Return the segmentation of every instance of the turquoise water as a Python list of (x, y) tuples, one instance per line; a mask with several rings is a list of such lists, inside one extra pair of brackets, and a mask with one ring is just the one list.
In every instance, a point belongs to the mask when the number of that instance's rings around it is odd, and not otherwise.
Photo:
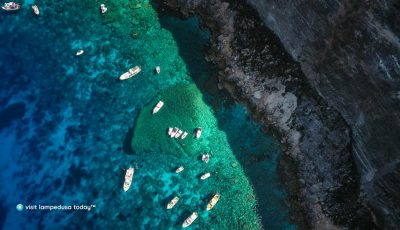
[[(104, 16), (99, 13), (99, 4), (92, 1), (61, 1), (36, 2), (42, 11), (39, 17), (33, 15), (27, 3), (21, 11), (14, 13), (2, 12), (0, 20), (0, 40), (3, 47), (0, 51), (0, 71), (3, 79), (0, 83), (0, 119), (1, 170), (0, 178), (4, 186), (0, 187), (0, 225), (5, 229), (97, 228), (102, 229), (128, 228), (133, 229), (179, 229), (183, 220), (197, 209), (200, 217), (190, 226), (194, 229), (259, 229), (262, 222), (266, 229), (291, 229), (296, 227), (288, 222), (288, 210), (282, 205), (285, 195), (276, 176), (276, 164), (280, 149), (277, 142), (261, 132), (260, 127), (249, 119), (246, 110), (212, 89), (209, 79), (216, 72), (204, 61), (203, 53), (209, 34), (200, 28), (197, 18), (183, 20), (167, 15), (159, 17), (151, 4), (146, 1), (105, 1), (109, 10)], [(19, 203), (26, 205), (95, 205), (91, 211), (16, 211), (15, 206)], [(171, 124), (190, 130), (201, 125), (205, 130), (200, 141), (190, 138), (180, 141), (167, 139), (165, 129)], [(130, 165), (136, 168), (132, 186), (125, 194), (122, 188), (124, 172)], [(144, 71), (133, 78), (122, 82), (117, 80), (118, 76), (134, 65), (140, 65)], [(205, 206), (215, 192), (221, 192), (221, 199), (211, 212), (205, 212)], [(159, 99), (165, 100), (165, 107), (154, 117), (149, 112)], [(182, 199), (170, 212), (165, 209), (166, 204), (176, 194)], [(204, 164), (197, 158), (204, 152), (211, 152), (210, 164)], [(207, 171), (213, 175), (206, 181), (200, 181), (197, 176)], [(185, 171), (178, 175), (172, 171), (180, 164), (185, 165)], [(85, 49), (83, 56), (74, 56), (78, 49)], [(155, 75), (154, 67), (161, 65), (161, 74)]]

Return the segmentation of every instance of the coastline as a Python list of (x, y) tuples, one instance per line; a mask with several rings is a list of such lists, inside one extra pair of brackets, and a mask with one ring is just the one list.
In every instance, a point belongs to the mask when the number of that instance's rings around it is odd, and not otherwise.
[[(301, 230), (311, 227), (317, 229), (323, 228), (360, 227), (371, 226), (369, 214), (358, 197), (359, 179), (351, 154), (351, 144), (350, 129), (338, 112), (326, 104), (314, 89), (310, 87), (299, 65), (284, 50), (277, 37), (265, 27), (255, 11), (242, 1), (232, 4), (218, 0), (212, 2), (201, 0), (174, 0), (160, 3), (162, 7), (166, 6), (178, 12), (185, 18), (196, 14), (211, 31), (210, 46), (205, 58), (219, 69), (218, 84), (218, 89), (228, 91), (231, 96), (246, 105), (255, 119), (261, 121), (266, 128), (276, 134), (287, 148), (280, 161), (281, 176), (289, 189), (289, 204), (292, 209), (292, 218)], [(293, 175), (298, 175), (294, 180)]]

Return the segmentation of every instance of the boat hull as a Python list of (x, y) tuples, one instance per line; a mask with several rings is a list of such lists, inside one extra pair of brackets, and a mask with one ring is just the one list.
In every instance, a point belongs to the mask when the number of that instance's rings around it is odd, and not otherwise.
[(207, 206), (207, 211), (211, 210), (215, 205), (218, 201), (220, 197), (220, 194), (218, 193), (214, 195), (214, 196), (210, 201)]
[(163, 107), (164, 103), (163, 101), (159, 101), (155, 107), (153, 109), (153, 114), (158, 113), (156, 112), (160, 112), (158, 111)]
[(138, 66), (136, 66), (128, 70), (128, 72), (125, 72), (125, 73), (121, 75), (119, 79), (121, 80), (125, 80), (131, 78), (141, 72), (141, 68)]
[(189, 134), (186, 132), (184, 132), (181, 137), (181, 139), (187, 138), (185, 137)]
[(197, 128), (195, 132), (195, 136), (196, 138), (200, 138), (202, 133), (202, 128)]
[(210, 177), (212, 175), (209, 173), (207, 173), (201, 176), (201, 180), (204, 180)]
[(85, 52), (83, 50), (79, 50), (76, 54), (76, 56), (79, 56), (83, 54)]
[(204, 161), (206, 163), (210, 162), (209, 161), (209, 155), (207, 154), (203, 155), (202, 156), (202, 161)]
[(196, 220), (198, 216), (197, 212), (193, 212), (192, 215), (187, 218), (182, 225), (183, 228), (187, 228), (188, 227)]
[(39, 15), (40, 13), (39, 9), (35, 4), (34, 6), (33, 4), (32, 9), (36, 15)]
[(178, 168), (178, 170), (177, 168), (175, 172), (178, 173), (182, 172), (184, 169), (184, 167), (182, 166)]
[(176, 205), (179, 200), (179, 198), (177, 197), (175, 197), (168, 203), (167, 208), (167, 209), (171, 209)]
[(123, 188), (125, 192), (128, 191), (131, 185), (134, 173), (134, 168), (130, 167), (126, 172), (125, 176), (125, 180), (124, 183)]
[(10, 3), (4, 3), (4, 5), (2, 5), (2, 9), (6, 11), (16, 11), (20, 9), (20, 5), (16, 3), (12, 2), (8, 2)]

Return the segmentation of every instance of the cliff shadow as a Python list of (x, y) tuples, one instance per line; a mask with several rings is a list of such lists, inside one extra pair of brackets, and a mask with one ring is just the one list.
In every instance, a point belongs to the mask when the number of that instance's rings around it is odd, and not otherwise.
[(185, 19), (176, 14), (159, 7), (160, 21), (161, 26), (171, 32), (177, 44), (179, 50), (179, 54), (184, 61), (188, 70), (188, 73), (203, 95), (203, 101), (210, 106), (213, 110), (217, 119), (219, 129), (226, 133), (227, 139), (231, 149), (236, 158), (240, 163), (253, 186), (258, 202), (258, 212), (261, 216), (263, 226), (268, 226), (279, 229), (285, 226), (289, 226), (293, 227), (289, 219), (288, 209), (285, 205), (284, 200), (286, 195), (278, 177), (277, 168), (278, 160), (281, 150), (280, 143), (273, 137), (264, 133), (260, 125), (253, 122), (245, 107), (235, 103), (231, 97), (225, 92), (217, 89), (217, 70), (205, 60), (205, 52), (208, 48), (210, 33), (199, 26), (200, 22), (196, 17), (192, 17)]

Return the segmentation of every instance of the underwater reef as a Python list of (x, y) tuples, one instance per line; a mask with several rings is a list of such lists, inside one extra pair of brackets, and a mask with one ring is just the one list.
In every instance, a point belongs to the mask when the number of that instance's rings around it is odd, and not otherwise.
[[(33, 14), (30, 3), (26, 1), (18, 12), (2, 12), (0, 23), (0, 41), (5, 49), (0, 49), (0, 71), (4, 80), (0, 82), (0, 146), (0, 169), (2, 211), (0, 215), (0, 229), (112, 229), (119, 228), (142, 229), (177, 229), (192, 212), (197, 211), (199, 215), (191, 227), (195, 229), (261, 229), (265, 226), (275, 229), (296, 229), (296, 224), (290, 219), (286, 188), (281, 182), (278, 164), (282, 155), (282, 144), (253, 119), (246, 107), (232, 100), (228, 93), (217, 90), (218, 70), (203, 58), (211, 32), (201, 26), (197, 17), (180, 19), (175, 12), (158, 10), (157, 3), (145, 0), (125, 0), (105, 1), (108, 11), (101, 15), (99, 2), (71, 0), (61, 1), (50, 0), (44, 4), (38, 1), (40, 15)], [(31, 206), (88, 206), (91, 210), (27, 210)], [(186, 139), (168, 138), (167, 131), (169, 127), (178, 127), (189, 133)], [(131, 186), (125, 193), (123, 189), (125, 171), (132, 166), (135, 170)], [(141, 66), (142, 71), (130, 79), (120, 81), (119, 76), (134, 66)], [(216, 192), (222, 196), (211, 212), (206, 210), (207, 204)], [(171, 211), (166, 208), (167, 204), (176, 195), (181, 199)], [(150, 112), (161, 99), (165, 106), (155, 115)], [(199, 127), (203, 127), (202, 138), (195, 139), (192, 132)], [(200, 159), (204, 153), (211, 155), (207, 164)], [(174, 171), (181, 165), (186, 169), (178, 174)], [(200, 177), (209, 172), (210, 177), (203, 181)], [(83, 54), (76, 56), (77, 50), (84, 50)], [(157, 73), (155, 66), (160, 66), (161, 72)]]

